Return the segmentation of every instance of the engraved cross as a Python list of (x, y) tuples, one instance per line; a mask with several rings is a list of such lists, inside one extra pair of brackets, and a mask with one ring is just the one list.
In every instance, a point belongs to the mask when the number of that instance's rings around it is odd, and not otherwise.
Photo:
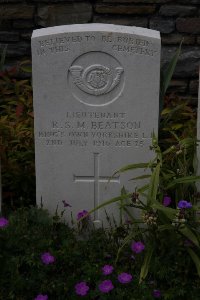
[[(99, 173), (99, 167), (100, 163), (99, 158), (99, 153), (93, 153), (94, 155), (94, 176), (78, 176), (74, 175), (74, 182), (77, 183), (79, 182), (92, 183), (94, 184), (94, 208), (100, 205), (99, 196), (99, 183), (108, 183), (108, 181), (111, 183), (120, 183), (120, 176), (115, 176), (112, 178), (109, 177), (111, 176), (100, 176)], [(94, 212), (94, 219), (96, 222), (99, 218), (99, 212), (98, 210)], [(110, 178), (110, 182), (109, 180)]]

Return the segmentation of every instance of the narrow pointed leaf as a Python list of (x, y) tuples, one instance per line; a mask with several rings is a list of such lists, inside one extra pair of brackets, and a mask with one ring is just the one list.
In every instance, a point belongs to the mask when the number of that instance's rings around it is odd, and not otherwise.
[(152, 207), (152, 208), (157, 209), (157, 210), (162, 212), (167, 218), (171, 220), (174, 219), (177, 212), (175, 209), (163, 206), (163, 205), (157, 202), (153, 204)]
[(182, 184), (193, 183), (200, 180), (200, 176), (187, 176), (185, 177), (174, 179), (173, 180), (171, 183), (170, 182), (166, 188), (166, 190), (170, 188), (171, 188), (177, 184)]
[(197, 272), (200, 278), (200, 259), (198, 255), (197, 257), (197, 255), (192, 249), (188, 248), (187, 250), (189, 253), (196, 267), (197, 271)]
[(135, 180), (139, 180), (149, 178), (152, 176), (150, 175), (143, 175), (129, 179), (129, 181)]
[(152, 246), (146, 250), (148, 252), (146, 252), (142, 267), (141, 266), (140, 279), (139, 283), (141, 283), (146, 277), (148, 273), (151, 260), (153, 252), (153, 246)]
[(115, 172), (112, 176), (111, 178), (118, 173), (122, 173), (130, 170), (137, 169), (141, 169), (141, 168), (143, 169), (148, 168), (149, 164), (150, 163), (139, 163), (137, 164), (131, 164), (124, 167), (123, 167)]
[(96, 207), (90, 211), (89, 212), (88, 214), (90, 214), (97, 210), (102, 208), (113, 203), (128, 199), (129, 198), (131, 197), (132, 193), (131, 193), (124, 195), (110, 199), (110, 200), (104, 202), (100, 205)]
[(176, 51), (175, 54), (169, 63), (166, 69), (162, 74), (162, 80), (160, 90), (160, 101), (162, 101), (165, 94), (167, 90), (171, 80), (173, 74), (179, 57), (181, 52), (181, 50), (182, 42), (181, 42), (179, 47)]
[(159, 181), (160, 169), (160, 163), (158, 163), (154, 170), (152, 175), (151, 178), (150, 184), (149, 187), (147, 203), (149, 204), (154, 202), (155, 201), (156, 201), (157, 192), (158, 188)]
[(188, 227), (184, 225), (185, 226), (183, 226), (179, 228), (179, 232), (181, 233), (191, 241), (198, 247), (199, 247), (199, 242), (196, 236)]

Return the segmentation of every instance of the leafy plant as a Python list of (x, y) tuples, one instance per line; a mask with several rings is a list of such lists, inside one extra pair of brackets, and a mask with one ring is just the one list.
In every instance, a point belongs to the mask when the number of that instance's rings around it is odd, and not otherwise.
[[(0, 92), (0, 129), (1, 133), (0, 150), (0, 154), (2, 162), (2, 169), (3, 191), (4, 199), (7, 199), (7, 204), (17, 206), (24, 204), (33, 203), (35, 202), (35, 188), (34, 165), (34, 150), (33, 127), (32, 95), (32, 89), (29, 80), (16, 80), (15, 77), (17, 69), (16, 67), (9, 70), (2, 71), (0, 74), (0, 83), (1, 87)], [(18, 73), (28, 62), (24, 62), (19, 65)]]

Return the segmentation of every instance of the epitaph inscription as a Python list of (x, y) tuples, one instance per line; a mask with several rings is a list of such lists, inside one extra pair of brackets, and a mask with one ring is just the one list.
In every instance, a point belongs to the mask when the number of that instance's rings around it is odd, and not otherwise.
[[(160, 58), (160, 36), (158, 32), (142, 28), (99, 24), (82, 24), (80, 25), (69, 25), (42, 29), (34, 31), (32, 38), (34, 109), (37, 202), (40, 204), (41, 198), (44, 206), (54, 213), (58, 206), (58, 211), (63, 209), (62, 204), (63, 199), (71, 205), (66, 212), (66, 217), (69, 222), (72, 214), (74, 218), (81, 209), (90, 210), (103, 202), (119, 195), (123, 186), (130, 192), (144, 183), (129, 181), (131, 177), (143, 174), (142, 170), (133, 174), (123, 173), (109, 180), (115, 171), (126, 165), (134, 163), (147, 162), (152, 159), (153, 154), (150, 149), (152, 132), (157, 133), (158, 125), (158, 113)], [(119, 216), (119, 210), (118, 203), (106, 207), (107, 214), (118, 220)], [(94, 221), (107, 223), (104, 207), (93, 214)]]

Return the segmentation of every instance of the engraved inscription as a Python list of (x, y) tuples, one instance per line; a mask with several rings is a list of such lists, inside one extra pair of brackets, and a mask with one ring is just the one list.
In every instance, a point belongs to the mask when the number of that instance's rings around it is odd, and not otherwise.
[(57, 54), (62, 53), (67, 53), (72, 52), (74, 48), (77, 45), (83, 44), (87, 45), (88, 43), (92, 44), (102, 43), (109, 47), (108, 51), (116, 51), (119, 53), (123, 53), (123, 52), (127, 53), (131, 55), (135, 54), (136, 55), (153, 56), (158, 53), (154, 46), (152, 42), (146, 39), (140, 38), (131, 34), (120, 34), (112, 35), (108, 32), (107, 34), (103, 34), (99, 32), (95, 36), (88, 33), (88, 34), (84, 33), (80, 35), (70, 33), (68, 34), (61, 34), (55, 37), (50, 37), (46, 39), (40, 40), (38, 42), (38, 46), (36, 52), (38, 56), (45, 56)]
[(49, 128), (46, 130), (41, 130), (37, 133), (39, 138), (44, 145), (51, 146), (59, 146), (59, 147), (67, 145), (71, 147), (79, 147), (83, 148), (87, 146), (90, 147), (96, 147), (97, 149), (101, 147), (106, 148), (106, 147), (123, 148), (132, 147), (136, 149), (140, 149), (144, 147), (148, 147), (151, 143), (151, 136), (144, 131), (142, 122), (137, 120), (129, 120), (127, 112), (98, 112), (92, 111), (88, 112), (84, 111), (81, 112), (77, 111), (68, 111), (65, 115), (65, 119), (61, 120), (52, 120), (49, 124)]

